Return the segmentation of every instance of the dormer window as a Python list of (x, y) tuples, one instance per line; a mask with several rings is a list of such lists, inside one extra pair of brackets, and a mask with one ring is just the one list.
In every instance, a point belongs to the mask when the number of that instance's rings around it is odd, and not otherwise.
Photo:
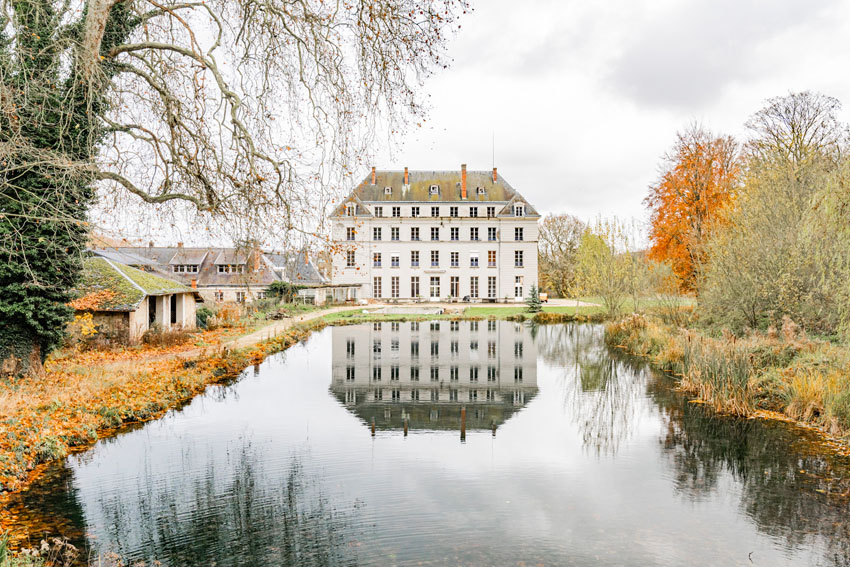
[(515, 204), (514, 207), (514, 216), (516, 217), (520, 217), (525, 216), (525, 205), (523, 204)]
[(429, 194), (432, 195), (439, 195), (440, 190), (439, 189), (439, 185), (431, 185), (429, 189)]
[(356, 209), (356, 205), (353, 203), (349, 203), (347, 204), (346, 205), (346, 216), (355, 216)]
[(476, 189), (477, 194), (480, 195), (485, 195), (486, 193), (486, 191), (484, 187), (480, 186), (479, 185)]
[(392, 187), (390, 186), (386, 186), (384, 189), (385, 196), (386, 195), (392, 195)]

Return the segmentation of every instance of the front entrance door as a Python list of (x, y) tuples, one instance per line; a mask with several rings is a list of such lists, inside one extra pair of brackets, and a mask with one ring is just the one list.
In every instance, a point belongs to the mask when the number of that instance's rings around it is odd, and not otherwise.
[(431, 276), (430, 279), (430, 301), (439, 301), (440, 297), (440, 277), (436, 276), (436, 277)]

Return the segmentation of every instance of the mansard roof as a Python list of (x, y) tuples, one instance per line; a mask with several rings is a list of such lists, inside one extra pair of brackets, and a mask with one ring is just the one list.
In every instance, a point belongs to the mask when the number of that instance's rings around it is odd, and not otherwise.
[[(494, 171), (466, 171), (467, 199), (462, 198), (462, 170), (426, 171), (408, 171), (408, 184), (404, 183), (405, 172), (400, 170), (376, 170), (374, 176), (369, 173), (336, 210), (334, 214), (343, 214), (345, 204), (352, 202), (359, 204), (370, 203), (370, 204), (404, 202), (429, 204), (434, 203), (469, 204), (494, 202), (499, 203), (506, 203), (520, 200), (527, 205), (527, 216), (535, 216), (539, 213), (499, 174), (494, 175)], [(363, 216), (365, 212), (358, 207), (357, 216)], [(432, 186), (438, 187), (435, 193), (431, 191)]]

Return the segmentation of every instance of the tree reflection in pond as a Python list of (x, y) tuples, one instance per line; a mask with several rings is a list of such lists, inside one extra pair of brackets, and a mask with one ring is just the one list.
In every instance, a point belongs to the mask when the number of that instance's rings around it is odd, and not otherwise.
[(741, 484), (741, 508), (763, 532), (786, 541), (789, 547), (799, 547), (817, 537), (826, 540), (829, 551), (825, 558), (832, 565), (850, 565), (850, 527), (847, 522), (850, 464), (846, 458), (830, 455), (812, 433), (806, 433), (787, 424), (716, 416), (703, 405), (689, 403), (671, 387), (671, 380), (654, 372), (646, 390), (662, 411), (664, 431), (659, 440), (662, 455), (674, 473), (675, 489), (689, 500), (705, 498), (724, 488), (722, 480), (728, 472)]
[(585, 447), (599, 454), (615, 455), (623, 442), (629, 438), (640, 405), (637, 401), (644, 395), (647, 373), (645, 369), (635, 367), (633, 359), (617, 355), (607, 348), (603, 340), (603, 327), (599, 325), (546, 325), (539, 328), (535, 334), (538, 351), (545, 362), (563, 369), (560, 383), (566, 412), (580, 429)]

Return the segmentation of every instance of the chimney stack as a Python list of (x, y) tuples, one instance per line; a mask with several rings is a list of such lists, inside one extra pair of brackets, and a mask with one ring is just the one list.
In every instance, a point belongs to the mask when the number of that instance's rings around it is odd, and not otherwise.
[(191, 281), (191, 288), (193, 289), (197, 289), (197, 280), (196, 278), (192, 278)]
[(496, 183), (497, 181), (497, 168), (495, 167), (493, 167), (493, 182)]
[(178, 249), (182, 249), (183, 247), (183, 242), (178, 242), (177, 245)]
[(465, 200), (467, 197), (467, 173), (466, 164), (461, 164), (461, 198)]
[(408, 167), (405, 167), (404, 170), (404, 185), (409, 185), (409, 174)]
[(371, 183), (372, 185), (376, 185), (376, 168), (374, 165), (372, 168), (371, 179)]

